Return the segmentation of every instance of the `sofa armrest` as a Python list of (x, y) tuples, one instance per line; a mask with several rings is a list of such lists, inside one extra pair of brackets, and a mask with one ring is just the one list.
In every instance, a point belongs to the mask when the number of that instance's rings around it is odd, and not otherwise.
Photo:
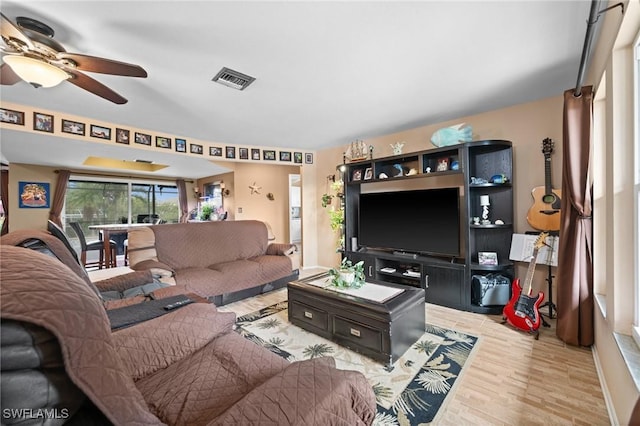
[(93, 283), (101, 292), (108, 291), (117, 291), (121, 292), (130, 288), (154, 282), (154, 274), (149, 270), (145, 270), (143, 271), (138, 271), (116, 276), (95, 282)]
[(376, 412), (375, 394), (364, 376), (360, 372), (336, 369), (334, 358), (324, 357), (296, 362), (289, 365), (281, 372), (255, 388), (211, 423), (216, 425), (237, 424), (256, 424), (262, 422), (277, 424), (325, 424), (368, 425), (372, 423)]
[(166, 264), (156, 260), (144, 260), (130, 267), (136, 271), (143, 271), (148, 270), (157, 277), (161, 279), (167, 277), (171, 277), (175, 276), (175, 271), (173, 268)]
[(195, 303), (178, 309), (168, 314), (116, 331), (112, 335), (117, 351), (134, 380), (138, 380), (170, 365), (190, 355), (203, 347), (218, 336), (232, 331), (232, 327), (235, 323), (235, 314), (231, 312), (227, 313), (218, 312), (214, 304), (200, 303)]

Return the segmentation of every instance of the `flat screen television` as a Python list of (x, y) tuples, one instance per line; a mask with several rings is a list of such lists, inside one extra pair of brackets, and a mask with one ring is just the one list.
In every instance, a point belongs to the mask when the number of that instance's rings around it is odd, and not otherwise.
[(369, 248), (377, 248), (411, 253), (460, 257), (460, 196), (458, 187), (433, 189), (370, 193), (361, 194), (359, 201), (359, 216), (358, 245)]

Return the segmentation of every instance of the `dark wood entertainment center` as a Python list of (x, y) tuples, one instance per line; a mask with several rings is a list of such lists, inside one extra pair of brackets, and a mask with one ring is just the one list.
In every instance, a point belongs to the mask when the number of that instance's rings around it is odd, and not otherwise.
[[(503, 305), (481, 306), (472, 294), (472, 276), (499, 273), (513, 281), (515, 265), (509, 259), (514, 212), (512, 143), (505, 140), (482, 140), (387, 157), (348, 163), (344, 172), (345, 248), (343, 255), (355, 262), (364, 260), (366, 276), (371, 279), (424, 288), (426, 302), (479, 313), (501, 314)], [(358, 241), (359, 200), (361, 194), (373, 192), (386, 192), (458, 187), (460, 189), (460, 252), (458, 256), (434, 256), (417, 253), (400, 253), (382, 248), (354, 247), (352, 241)], [(489, 223), (482, 223), (481, 195), (489, 195)], [(478, 256), (479, 252), (488, 252), (497, 254), (497, 264), (480, 264)], [(402, 220), (401, 216), (394, 217), (393, 208), (389, 208), (389, 220)], [(394, 170), (400, 170), (398, 164), (405, 173), (396, 177)], [(380, 177), (383, 172), (389, 177)], [(496, 225), (496, 219), (503, 222)], [(481, 218), (476, 223), (473, 218)]]

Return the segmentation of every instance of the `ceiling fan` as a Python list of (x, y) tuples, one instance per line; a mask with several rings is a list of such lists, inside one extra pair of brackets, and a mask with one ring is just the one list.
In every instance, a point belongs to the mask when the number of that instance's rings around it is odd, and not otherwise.
[(16, 17), (16, 24), (12, 23), (5, 15), (1, 13), (0, 32), (4, 44), (0, 49), (5, 54), (3, 58), (4, 62), (0, 67), (0, 85), (13, 85), (23, 80), (36, 87), (52, 87), (65, 80), (79, 87), (117, 104), (125, 104), (128, 100), (103, 84), (83, 73), (88, 72), (145, 78), (148, 74), (143, 68), (137, 65), (81, 54), (67, 52), (62, 45), (53, 39), (54, 30), (46, 24), (31, 18), (23, 17)]

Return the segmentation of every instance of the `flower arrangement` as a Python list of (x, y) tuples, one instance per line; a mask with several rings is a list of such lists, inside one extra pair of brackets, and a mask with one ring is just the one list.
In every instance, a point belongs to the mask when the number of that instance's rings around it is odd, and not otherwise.
[(348, 258), (343, 258), (339, 268), (333, 268), (328, 271), (332, 285), (339, 288), (360, 288), (365, 284), (364, 261), (360, 261), (354, 264)]

